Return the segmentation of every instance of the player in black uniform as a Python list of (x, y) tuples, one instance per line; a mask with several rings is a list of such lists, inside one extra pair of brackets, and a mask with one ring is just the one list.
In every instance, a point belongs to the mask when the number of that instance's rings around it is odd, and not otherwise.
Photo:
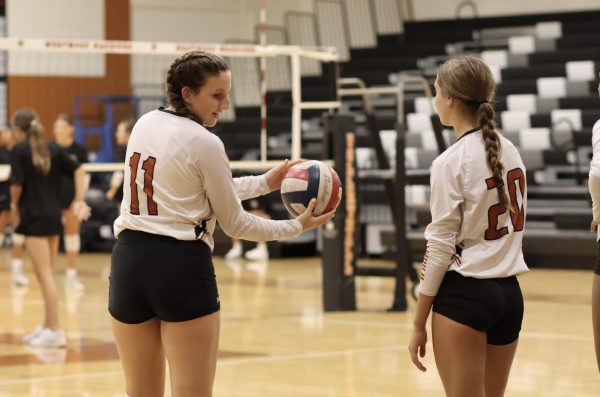
[[(0, 165), (5, 165), (0, 174), (0, 246), (3, 245), (5, 237), (5, 229), (8, 224), (12, 225), (10, 207), (10, 154), (14, 145), (18, 142), (23, 140), (23, 133), (16, 129), (5, 126), (0, 133), (0, 138), (2, 145), (0, 148)], [(23, 262), (22, 255), (24, 241), (24, 237), (15, 232), (13, 227), (11, 238), (11, 257), (11, 282), (14, 286), (23, 287), (28, 286), (29, 281), (23, 270)]]
[[(120, 121), (115, 132), (115, 140), (116, 146), (114, 152), (114, 162), (119, 163), (124, 163), (127, 146), (134, 124), (134, 120), (132, 119)], [(123, 182), (123, 171), (115, 171), (111, 177), (110, 184), (105, 194), (106, 198), (110, 201), (114, 200), (120, 203), (123, 196), (122, 192)]]
[(62, 222), (60, 196), (60, 182), (63, 174), (74, 174), (76, 185), (76, 193), (72, 205), (73, 212), (81, 219), (88, 218), (90, 210), (83, 200), (85, 189), (85, 174), (79, 163), (71, 159), (65, 152), (47, 144), (44, 131), (34, 111), (23, 107), (15, 112), (12, 123), (26, 134), (26, 140), (15, 145), (11, 154), (11, 208), (13, 220), (17, 232), (25, 236), (25, 247), (34, 265), (36, 276), (40, 284), (44, 301), (45, 315), (43, 325), (38, 327), (34, 332), (24, 337), (24, 342), (32, 346), (45, 347), (65, 347), (66, 337), (59, 324), (58, 305), (58, 296), (53, 275), (58, 249), (59, 235), (62, 231)]
[[(63, 235), (65, 252), (67, 257), (67, 268), (65, 278), (65, 287), (70, 290), (81, 291), (85, 288), (77, 277), (77, 260), (80, 250), (80, 221), (70, 208), (70, 206), (75, 196), (75, 182), (72, 174), (63, 174), (60, 186), (60, 200), (64, 224), (64, 231)], [(60, 114), (54, 122), (53, 129), (55, 140), (52, 144), (63, 150), (74, 160), (81, 164), (88, 162), (88, 156), (87, 152), (83, 146), (74, 141), (74, 136), (75, 130), (72, 118), (66, 114)]]

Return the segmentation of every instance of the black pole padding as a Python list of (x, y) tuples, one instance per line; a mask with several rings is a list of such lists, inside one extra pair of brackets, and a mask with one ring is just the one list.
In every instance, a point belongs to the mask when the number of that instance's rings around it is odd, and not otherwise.
[(406, 220), (406, 213), (405, 190), (406, 182), (405, 157), (404, 153), (406, 136), (405, 128), (403, 123), (397, 123), (395, 127), (397, 132), (396, 147), (396, 167), (394, 188), (395, 204), (394, 202), (396, 216), (394, 217), (396, 248), (396, 270), (395, 274), (396, 282), (392, 307), (388, 310), (393, 311), (407, 311), (406, 288), (406, 280), (408, 268), (412, 266), (412, 257), (409, 242), (407, 237)]
[[(323, 229), (322, 273), (323, 277), (323, 302), (325, 311), (343, 311), (356, 310), (355, 281), (354, 275), (344, 275), (344, 231), (346, 216), (346, 195), (342, 194), (341, 201), (331, 224), (327, 225)], [(346, 178), (346, 145), (345, 136), (347, 132), (354, 132), (356, 127), (353, 115), (327, 114), (323, 117), (324, 139), (324, 159), (334, 159), (334, 167), (343, 185)]]
[(332, 101), (338, 101), (339, 99), (338, 91), (339, 67), (339, 62), (323, 62), (323, 74), (326, 78), (327, 96), (321, 100)]
[[(343, 229), (323, 227), (322, 261), (323, 295), (323, 305), (324, 311), (356, 311), (355, 279), (354, 276), (345, 276), (343, 273), (343, 240), (344, 236)], [(336, 212), (336, 218), (341, 217)]]

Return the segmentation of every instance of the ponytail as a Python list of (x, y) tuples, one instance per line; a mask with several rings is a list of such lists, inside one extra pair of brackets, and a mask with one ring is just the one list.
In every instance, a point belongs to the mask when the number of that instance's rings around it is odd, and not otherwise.
[(32, 154), (32, 160), (36, 169), (46, 176), (49, 173), (51, 165), (51, 156), (47, 144), (44, 130), (37, 120), (33, 120), (30, 125), (29, 129), (26, 131), (28, 142), (30, 146)]
[(504, 167), (500, 159), (502, 150), (499, 136), (495, 129), (494, 114), (494, 108), (492, 104), (487, 101), (479, 103), (477, 111), (477, 117), (479, 126), (482, 132), (482, 136), (484, 141), (486, 154), (486, 161), (489, 168), (492, 172), (492, 176), (496, 183), (500, 204), (514, 212), (505, 188), (502, 176), (503, 175)]
[(33, 166), (44, 175), (48, 174), (51, 166), (51, 156), (47, 144), (44, 129), (38, 120), (37, 115), (32, 109), (26, 108), (21, 108), (15, 112), (12, 122), (13, 126), (25, 132), (27, 140), (31, 149)]
[(502, 178), (504, 167), (501, 161), (501, 155), (502, 149), (499, 135), (495, 129), (495, 114), (494, 107), (490, 102), (494, 95), (495, 89), (495, 82), (490, 68), (478, 57), (470, 55), (461, 55), (450, 59), (439, 67), (436, 81), (443, 93), (463, 102), (468, 113), (474, 115), (481, 130), (485, 146), (487, 165), (492, 173), (498, 193), (500, 204), (514, 212), (515, 208), (511, 204)]

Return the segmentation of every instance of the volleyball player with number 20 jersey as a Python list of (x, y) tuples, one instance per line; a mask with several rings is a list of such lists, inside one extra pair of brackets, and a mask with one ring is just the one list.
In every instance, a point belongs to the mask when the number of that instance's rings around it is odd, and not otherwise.
[(472, 56), (462, 56), (451, 59), (440, 67), (435, 84), (436, 91), (435, 104), (442, 124), (453, 127), (458, 140), (435, 160), (431, 168), (431, 222), (426, 229), (427, 249), (424, 257), (413, 333), (409, 346), (412, 362), (422, 371), (426, 370), (418, 357), (424, 357), (427, 340), (426, 321), (432, 309), (432, 335), (435, 360), (447, 397), (486, 397), (503, 395), (516, 349), (523, 316), (523, 298), (516, 276), (528, 270), (523, 258), (522, 243), (527, 204), (525, 168), (517, 150), (510, 142), (495, 131), (493, 106), (490, 102), (494, 94), (495, 86), (490, 70), (480, 59)]
[[(593, 218), (590, 230), (595, 231), (600, 223), (600, 119), (593, 125), (592, 136), (593, 157), (590, 164), (589, 181), (589, 189), (591, 194)], [(592, 317), (596, 356), (598, 368), (600, 372), (600, 229), (597, 232), (597, 257), (594, 271), (592, 289)], [(600, 96), (600, 83), (597, 89)]]
[(215, 225), (217, 220), (225, 233), (233, 237), (259, 241), (288, 238), (327, 222), (334, 213), (313, 217), (314, 201), (305, 212), (295, 219), (277, 221), (260, 218), (244, 211), (240, 200), (259, 196), (280, 188), (284, 175), (295, 162), (286, 162), (262, 175), (233, 179), (222, 141), (205, 128), (216, 125), (220, 113), (228, 108), (232, 74), (221, 57), (195, 50), (180, 57), (170, 67), (167, 77), (168, 108), (155, 110), (141, 117), (134, 126), (127, 148), (125, 163), (124, 194), (119, 217), (114, 224), (117, 241), (113, 250), (110, 279), (109, 306), (115, 339), (125, 374), (127, 391), (129, 396), (163, 396), (165, 380), (165, 357), (169, 363), (172, 396), (211, 396), (215, 372), (219, 333), (219, 317), (220, 303), (211, 255)]

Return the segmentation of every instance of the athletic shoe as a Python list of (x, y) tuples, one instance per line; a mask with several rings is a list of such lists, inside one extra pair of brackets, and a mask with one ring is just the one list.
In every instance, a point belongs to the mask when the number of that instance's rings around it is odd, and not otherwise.
[(32, 332), (28, 334), (24, 335), (22, 339), (23, 343), (27, 344), (32, 340), (41, 334), (44, 329), (41, 325), (38, 325), (33, 332)]
[(23, 287), (24, 287), (28, 286), (29, 282), (28, 278), (23, 274), (22, 267), (22, 263), (21, 265), (17, 265), (13, 264), (12, 266), (11, 275), (11, 281), (14, 286)]
[(64, 331), (60, 329), (54, 331), (46, 327), (39, 335), (31, 340), (28, 344), (34, 347), (40, 347), (53, 348), (66, 347), (66, 337)]
[(264, 260), (268, 260), (269, 258), (269, 253), (267, 248), (266, 245), (258, 245), (257, 247), (253, 249), (246, 252), (245, 254), (245, 258), (249, 260), (255, 260), (253, 261)]
[(242, 255), (242, 249), (241, 245), (235, 245), (225, 254), (224, 258), (227, 260), (231, 260), (240, 258)]
[(78, 279), (76, 274), (66, 274), (65, 277), (65, 288), (72, 291), (83, 291), (85, 288), (84, 284), (79, 281), (81, 280)]

